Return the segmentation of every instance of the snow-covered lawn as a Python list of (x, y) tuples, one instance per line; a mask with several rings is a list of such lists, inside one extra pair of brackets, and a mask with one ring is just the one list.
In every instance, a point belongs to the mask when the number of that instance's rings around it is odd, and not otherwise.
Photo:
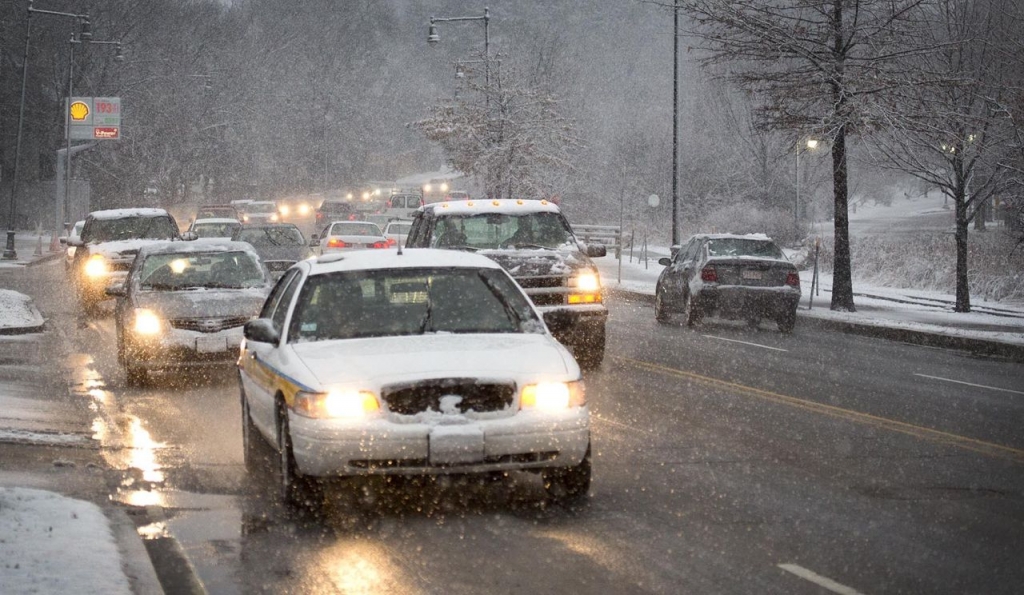
[(89, 502), (68, 498), (52, 492), (21, 487), (0, 487), (0, 590), (6, 595), (35, 593), (130, 594), (131, 589), (121, 566), (121, 558), (107, 519), (97, 506)]

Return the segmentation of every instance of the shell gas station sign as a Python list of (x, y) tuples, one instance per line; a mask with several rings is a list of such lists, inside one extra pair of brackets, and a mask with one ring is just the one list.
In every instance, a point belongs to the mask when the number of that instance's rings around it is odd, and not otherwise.
[(121, 101), (119, 97), (72, 97), (68, 107), (69, 136), (71, 140), (119, 140), (121, 128)]

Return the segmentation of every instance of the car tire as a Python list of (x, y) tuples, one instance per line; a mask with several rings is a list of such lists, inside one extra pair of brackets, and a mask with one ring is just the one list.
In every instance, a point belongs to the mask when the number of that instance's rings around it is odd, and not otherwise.
[(701, 321), (703, 317), (698, 306), (694, 304), (690, 293), (688, 292), (684, 295), (683, 302), (683, 318), (688, 326), (692, 327), (698, 325)]
[(145, 387), (148, 383), (148, 372), (146, 368), (133, 363), (125, 356), (124, 366), (126, 375), (126, 382), (129, 387)]
[(557, 504), (568, 505), (579, 504), (587, 498), (592, 478), (591, 451), (589, 444), (586, 453), (582, 461), (577, 465), (571, 467), (547, 469), (542, 472), (543, 485), (549, 500)]
[(322, 506), (323, 501), (321, 485), (316, 479), (304, 476), (298, 471), (297, 464), (294, 456), (290, 434), (287, 412), (283, 405), (279, 408), (278, 433), (278, 484), (280, 501), (288, 508), (295, 510), (317, 510)]
[(664, 302), (664, 296), (663, 292), (660, 288), (656, 290), (655, 303), (654, 310), (655, 308), (655, 320), (661, 323), (667, 323), (671, 322), (671, 316)]
[(606, 334), (604, 324), (593, 329), (592, 332), (584, 334), (580, 341), (574, 347), (574, 354), (582, 370), (594, 370), (600, 367), (604, 359), (606, 343)]
[(797, 316), (795, 307), (782, 315), (776, 320), (779, 330), (784, 333), (792, 333), (794, 329)]
[(244, 467), (247, 473), (254, 474), (265, 468), (269, 461), (267, 444), (253, 422), (249, 406), (244, 391), (240, 389), (241, 397), (242, 422), (243, 455)]

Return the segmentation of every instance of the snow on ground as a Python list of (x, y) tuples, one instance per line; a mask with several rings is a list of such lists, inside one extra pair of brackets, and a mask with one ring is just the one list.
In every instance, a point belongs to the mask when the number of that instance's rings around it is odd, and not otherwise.
[[(849, 215), (850, 223), (850, 234), (853, 239), (863, 235), (878, 234), (896, 234), (953, 230), (954, 218), (952, 206), (940, 191), (933, 191), (924, 196), (908, 197), (899, 194), (893, 198), (890, 205), (879, 202), (870, 202), (862, 201), (851, 207)], [(812, 234), (830, 238), (834, 233), (834, 223), (830, 220), (812, 223)]]
[(121, 567), (121, 559), (107, 519), (96, 505), (43, 490), (13, 487), (0, 487), (0, 589), (7, 595), (35, 593), (128, 594), (132, 591)]
[(44, 323), (43, 317), (35, 307), (30, 296), (8, 289), (0, 289), (0, 329), (14, 329), (38, 327)]

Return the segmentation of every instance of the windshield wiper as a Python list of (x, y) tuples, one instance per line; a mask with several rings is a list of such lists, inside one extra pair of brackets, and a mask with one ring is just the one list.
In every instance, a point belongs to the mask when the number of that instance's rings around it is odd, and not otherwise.
[(277, 241), (272, 237), (269, 229), (265, 228), (263, 230), (264, 233), (267, 237), (270, 243), (276, 246), (281, 246), (282, 244)]
[(432, 302), (430, 294), (430, 283), (428, 280), (426, 296), (426, 309), (424, 317), (419, 327), (419, 334), (425, 334), (427, 328), (431, 320), (432, 310)]

